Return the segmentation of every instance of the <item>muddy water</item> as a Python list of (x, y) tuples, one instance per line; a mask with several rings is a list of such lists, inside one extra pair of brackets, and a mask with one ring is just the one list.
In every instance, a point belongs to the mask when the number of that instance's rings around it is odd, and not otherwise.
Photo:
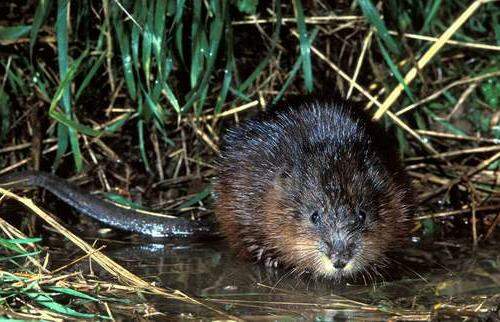
[[(495, 321), (500, 318), (500, 239), (482, 243), (474, 252), (470, 241), (440, 241), (429, 242), (424, 245), (415, 245), (393, 256), (393, 266), (385, 272), (383, 278), (379, 277), (366, 285), (363, 279), (340, 285), (324, 280), (314, 280), (308, 277), (288, 276), (287, 272), (279, 269), (266, 269), (260, 266), (238, 260), (223, 242), (205, 244), (147, 244), (121, 248), (107, 253), (138, 275), (161, 286), (179, 290), (202, 299), (208, 305), (244, 319), (263, 320), (279, 320), (298, 319), (324, 321), (363, 320), (367, 321), (400, 320), (423, 320), (434, 319), (454, 321), (466, 317), (476, 320)], [(224, 318), (212, 310), (202, 306), (179, 303), (153, 297), (151, 301), (155, 308), (172, 318), (183, 316), (187, 317)]]

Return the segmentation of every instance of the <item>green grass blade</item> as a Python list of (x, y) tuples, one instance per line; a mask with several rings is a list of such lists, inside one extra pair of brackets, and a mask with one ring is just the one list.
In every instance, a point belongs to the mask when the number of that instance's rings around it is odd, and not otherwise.
[[(249, 96), (242, 92), (238, 91), (238, 88), (234, 88), (230, 87), (229, 90), (230, 92), (238, 98), (238, 100), (240, 100), (244, 102), (251, 102), (252, 100)], [(233, 70), (235, 70), (237, 69), (233, 67)]]
[(90, 70), (80, 85), (77, 92), (75, 96), (75, 101), (77, 101), (83, 92), (90, 83), (96, 74), (97, 72), (104, 62), (105, 57), (105, 53), (103, 53), (98, 57), (100, 58), (96, 59)]
[(60, 122), (57, 126), (57, 145), (56, 156), (52, 167), (52, 171), (55, 171), (58, 167), (62, 159), (62, 157), (66, 151), (69, 145), (69, 136), (68, 127), (64, 124)]
[(29, 297), (33, 300), (39, 303), (39, 304), (48, 308), (55, 312), (63, 314), (67, 316), (71, 316), (72, 317), (89, 319), (98, 317), (98, 315), (86, 313), (81, 313), (76, 311), (57, 302), (51, 297), (42, 293), (37, 293), (28, 292), (22, 293)]
[(302, 66), (304, 78), (305, 85), (307, 92), (311, 92), (313, 89), (313, 84), (312, 67), (310, 51), (310, 43), (309, 38), (307, 34), (307, 30), (304, 13), (301, 0), (293, 0), (295, 15), (297, 22), (298, 30), (299, 34), (300, 48), (300, 54), (302, 57)]
[(227, 24), (225, 33), (226, 47), (226, 63), (224, 71), (224, 76), (221, 88), (221, 90), (217, 99), (215, 110), (215, 114), (222, 112), (222, 107), (226, 99), (231, 84), (233, 71), (235, 70), (234, 44), (233, 41), (234, 38), (233, 33), (233, 29), (231, 24)]
[(144, 136), (144, 121), (140, 119), (137, 123), (138, 131), (139, 142), (139, 146), (141, 157), (144, 163), (145, 169), (150, 173), (152, 173), (147, 156), (145, 145)]
[(167, 82), (164, 82), (164, 86), (162, 92), (162, 93), (167, 99), (177, 113), (180, 113), (181, 109), (178, 101), (173, 91), (170, 87)]
[(179, 209), (187, 208), (196, 204), (204, 199), (211, 194), (211, 187), (209, 184), (208, 186), (203, 189), (203, 190), (196, 194), (185, 202), (178, 206), (178, 210)]
[(400, 55), (400, 50), (398, 44), (394, 39), (389, 33), (384, 21), (380, 18), (380, 14), (376, 8), (370, 0), (357, 0), (362, 10), (363, 14), (372, 26), (376, 27), (377, 33), (384, 43), (392, 53)]
[(64, 92), (70, 87), (72, 81), (75, 76), (82, 61), (86, 56), (88, 52), (84, 52), (77, 60), (73, 62), (67, 73), (65, 77), (58, 87), (52, 99), (51, 104), (49, 110), (49, 116), (73, 130), (73, 136), (77, 138), (77, 131), (87, 135), (92, 136), (98, 136), (103, 133), (86, 126), (82, 125), (68, 117), (66, 113), (63, 113), (57, 110), (58, 104), (64, 96)]
[(404, 78), (396, 65), (393, 61), (385, 47), (378, 37), (377, 36), (377, 41), (383, 57), (385, 61), (389, 67), (391, 71), (400, 84), (402, 85), (405, 92), (412, 101), (415, 102), (415, 97), (409, 88), (404, 80)]
[(438, 12), (441, 5), (442, 0), (432, 0), (427, 4), (425, 12), (425, 19), (421, 32), (424, 34), (428, 32), (432, 23), (436, 16)]
[[(67, 24), (68, 8), (69, 0), (58, 0), (57, 3), (56, 34), (59, 74), (60, 80), (65, 79), (68, 72), (68, 26)], [(75, 166), (78, 171), (82, 170), (81, 155), (78, 144), (74, 145), (75, 141), (78, 143), (78, 139), (71, 138), (70, 135), (74, 135), (74, 132), (70, 132), (68, 129), (62, 130), (61, 128), (58, 132), (58, 145), (54, 167), (57, 167), (68, 146), (68, 140), (71, 145), (72, 151), (74, 156)], [(69, 82), (66, 86), (61, 88), (62, 104), (66, 119), (71, 119), (72, 115), (70, 89)], [(63, 135), (68, 135), (68, 138), (62, 138)], [(58, 125), (58, 128), (62, 127), (64, 123)], [(63, 141), (59, 145), (59, 140)]]
[(163, 49), (163, 35), (166, 34), (165, 25), (166, 18), (167, 14), (166, 10), (167, 8), (167, 1), (157, 0), (154, 13), (154, 22), (153, 45), (153, 49), (156, 59), (157, 67), (158, 65), (159, 75), (162, 75), (162, 64), (166, 58), (162, 56), (162, 52), (164, 55), (165, 51)]
[(168, 137), (168, 133), (164, 128), (160, 127), (156, 120), (154, 120), (154, 123), (156, 128), (160, 133), (161, 134), (160, 137), (163, 142), (171, 147), (175, 147), (176, 145), (176, 144), (173, 140)]
[(105, 198), (114, 202), (121, 205), (133, 208), (134, 209), (138, 209), (147, 210), (148, 208), (142, 206), (118, 194), (109, 192), (107, 192), (102, 194)]
[(123, 22), (115, 10), (114, 21), (114, 25), (117, 38), (120, 49), (122, 63), (125, 80), (130, 97), (134, 100), (137, 98), (137, 90), (133, 71), (132, 62), (130, 51), (129, 43), (127, 35), (124, 30)]
[(10, 250), (18, 254), (25, 254), (28, 252), (19, 246), (20, 245), (34, 243), (38, 242), (42, 239), (38, 238), (30, 238), (8, 239), (0, 238), (0, 247), (6, 249)]
[(36, 243), (41, 241), (42, 239), (38, 237), (34, 237), (30, 238), (14, 238), (10, 239), (0, 238), (0, 242), (2, 245), (3, 246), (5, 242), (6, 243), (18, 244), (19, 245)]
[(203, 30), (200, 30), (196, 37), (195, 37), (192, 50), (190, 76), (190, 80), (191, 88), (194, 89), (196, 88), (200, 81), (205, 64), (205, 56), (204, 54), (207, 50), (207, 41), (205, 33)]
[(201, 107), (203, 106), (206, 95), (208, 91), (208, 84), (217, 58), (220, 41), (222, 37), (225, 21), (227, 7), (226, 2), (222, 2), (222, 7), (217, 0), (212, 0), (210, 3), (214, 13), (213, 12), (214, 17), (210, 27), (210, 39), (208, 49), (206, 52), (208, 57), (206, 61), (205, 71), (201, 80), (194, 90), (191, 91), (188, 95), (188, 99), (185, 105), (182, 108), (183, 113), (192, 106), (196, 102), (195, 115), (201, 115)]
[(286, 80), (282, 86), (280, 90), (274, 98), (272, 102), (273, 105), (277, 103), (281, 98), (292, 83), (296, 76), (303, 62), (303, 57), (299, 56), (288, 75), (288, 76)]
[[(67, 82), (61, 82), (61, 86), (57, 89), (62, 91), (62, 105), (64, 110), (64, 114), (54, 115), (59, 113), (50, 113), (55, 111), (55, 105), (50, 107), (49, 114), (51, 117), (58, 118), (61, 123), (66, 125), (73, 124), (66, 132), (69, 136), (69, 141), (72, 151), (76, 169), (79, 173), (83, 168), (83, 162), (79, 145), (78, 132), (74, 129), (78, 125), (84, 134), (86, 129), (72, 120), (73, 112), (71, 106), (71, 81), (74, 75), (69, 76), (68, 63), (69, 65), (68, 42), (68, 22), (67, 18), (69, 14), (69, 0), (58, 0), (57, 16), (56, 23), (56, 33), (58, 52), (58, 62), (60, 79), (65, 79)], [(58, 149), (61, 146), (61, 152), (57, 155), (62, 156), (62, 148), (68, 145), (64, 145), (58, 145)], [(80, 61), (86, 55), (84, 52), (75, 69), (75, 73)], [(69, 122), (61, 122), (61, 120), (66, 120)], [(56, 160), (56, 165), (60, 160)]]
[(482, 83), (480, 87), (480, 91), (482, 95), (486, 101), (487, 104), (495, 110), (499, 110), (500, 108), (500, 78), (496, 77), (498, 78), (493, 78), (486, 81)]
[(258, 0), (237, 0), (236, 3), (237, 6), (239, 11), (243, 13), (248, 15), (252, 15), (255, 14), (257, 8), (258, 2)]
[(176, 48), (180, 57), (182, 63), (185, 64), (184, 52), (183, 45), (184, 26), (182, 18), (183, 18), (184, 10), (185, 0), (178, 0), (176, 1), (175, 10), (175, 14), (174, 23), (176, 27), (175, 28), (175, 36)]
[(127, 114), (124, 114), (119, 118), (113, 122), (107, 125), (104, 129), (107, 132), (112, 133), (117, 131), (129, 120), (131, 115), (130, 113), (125, 113)]
[[(65, 78), (68, 71), (68, 28), (67, 21), (68, 0), (58, 0), (57, 16), (56, 27), (56, 31), (58, 58), (59, 76), (61, 80)], [(63, 90), (62, 105), (67, 115), (70, 117), (71, 113), (70, 90), (69, 86)]]
[(195, 88), (198, 82), (199, 77), (203, 68), (203, 53), (202, 40), (204, 32), (201, 28), (201, 1), (194, 1), (191, 36), (192, 44), (191, 53), (191, 57), (190, 80), (191, 88)]
[(30, 32), (31, 28), (31, 25), (18, 25), (20, 26), (4, 27), (0, 26), (0, 41), (15, 41), (20, 38), (26, 35)]
[[(244, 95), (245, 90), (252, 84), (262, 71), (268, 64), (274, 54), (275, 49), (280, 37), (282, 16), (281, 13), (281, 0), (276, 0), (274, 7), (274, 11), (276, 15), (276, 23), (274, 27), (273, 35), (271, 37), (271, 47), (265, 58), (259, 63), (255, 69), (245, 81), (240, 84), (236, 90), (239, 96)], [(247, 100), (251, 100), (248, 97)]]
[(255, 69), (245, 81), (241, 83), (241, 85), (235, 90), (245, 96), (247, 96), (243, 94), (252, 84), (262, 72), (264, 68), (268, 65), (272, 56), (273, 55), (268, 55), (259, 63)]
[(21, 248), (16, 244), (5, 242), (0, 242), (1, 247), (3, 248), (14, 252), (23, 254), (27, 252)]
[(196, 103), (196, 115), (200, 115), (208, 92), (209, 80), (212, 74), (218, 54), (219, 47), (222, 37), (224, 29), (226, 14), (226, 4), (222, 2), (222, 7), (219, 1), (213, 0), (210, 3), (211, 8), (214, 13), (214, 18), (210, 26), (209, 43), (205, 46), (208, 48), (204, 75), (199, 88), (199, 97)]
[[(133, 23), (131, 33), (131, 41), (130, 45), (133, 63), (137, 74), (139, 74), (140, 67), (139, 56), (139, 52), (140, 36), (142, 32), (138, 25), (134, 24)], [(147, 7), (142, 0), (136, 0), (134, 6), (134, 15), (137, 19), (137, 20), (140, 25), (144, 25), (146, 20), (147, 12)]]
[(39, 0), (37, 7), (35, 11), (32, 27), (30, 33), (30, 58), (34, 57), (33, 56), (33, 49), (36, 42), (36, 39), (39, 32), (49, 13), (51, 8), (52, 2), (51, 0)]
[(222, 107), (227, 97), (232, 79), (232, 74), (234, 63), (234, 62), (233, 58), (229, 58), (226, 67), (224, 71), (224, 78), (222, 83), (221, 90), (218, 97), (217, 96), (217, 101), (215, 109), (215, 113), (217, 114), (221, 112), (222, 111)]
[(421, 130), (426, 130), (427, 128), (427, 123), (423, 117), (422, 118), (422, 114), (420, 111), (416, 111), (413, 115), (415, 119), (416, 125), (417, 123), (417, 128)]
[(167, 115), (165, 111), (161, 105), (155, 100), (153, 100), (151, 96), (144, 90), (143, 91), (143, 92), (147, 106), (162, 126), (165, 124), (166, 117)]
[(435, 121), (439, 123), (453, 134), (461, 136), (468, 136), (465, 132), (460, 129), (456, 127), (446, 120), (440, 117), (434, 113), (429, 109), (425, 107), (423, 109), (425, 113), (429, 116)]
[(17, 259), (23, 258), (30, 257), (37, 255), (41, 253), (41, 251), (34, 251), (32, 252), (28, 252), (16, 255), (8, 256), (0, 256), (0, 262), (9, 261), (19, 267), (23, 267), (19, 265), (17, 265), (19, 264), (12, 260)]
[[(273, 100), (272, 103), (273, 105), (277, 103), (281, 98), (284, 94), (295, 78), (299, 70), (302, 65), (303, 56), (299, 56), (297, 60), (294, 64), (285, 82), (280, 90)], [(310, 38), (311, 46), (318, 33), (319, 32), (319, 28), (316, 27), (312, 32)]]
[(6, 137), (9, 130), (10, 124), (10, 120), (9, 122), (11, 104), (10, 103), (10, 99), (8, 95), (4, 90), (2, 85), (2, 87), (0, 87), (0, 142), (4, 140), (5, 140)]
[(244, 95), (245, 90), (250, 86), (261, 73), (263, 69), (267, 66), (274, 53), (274, 51), (279, 40), (280, 33), (282, 21), (281, 8), (281, 0), (276, 0), (274, 10), (276, 14), (276, 19), (277, 19), (271, 40), (271, 47), (265, 58), (259, 63), (255, 69), (246, 80), (242, 82), (240, 86), (235, 90), (239, 96)]
[[(8, 68), (6, 64), (2, 63), (3, 68), (4, 66), (4, 71), (6, 71), (7, 79), (8, 84), (9, 84), (12, 91), (15, 95), (19, 95), (26, 96), (30, 93), (30, 89), (23, 77), (23, 72), (16, 69)], [(40, 79), (36, 75), (33, 81)]]
[(47, 287), (48, 290), (51, 290), (60, 293), (72, 296), (72, 297), (84, 299), (96, 302), (100, 301), (96, 298), (82, 292), (73, 289), (61, 287), (51, 286), (52, 287)]
[(409, 149), (409, 143), (404, 134), (403, 130), (400, 130), (402, 129), (398, 127), (396, 130), (396, 136), (399, 148), (398, 151), (401, 159), (402, 157), (402, 160)]
[(141, 52), (142, 56), (141, 58), (142, 68), (145, 76), (146, 84), (148, 90), (150, 85), (151, 69), (151, 57), (152, 45), (154, 34), (153, 36), (154, 29), (153, 22), (154, 24), (153, 18), (153, 14), (150, 12), (154, 10), (154, 2), (152, 1), (145, 2), (150, 4), (149, 9), (149, 13), (147, 16), (142, 35), (142, 45)]
[(81, 124), (73, 120), (67, 118), (64, 114), (59, 112), (55, 110), (51, 110), (49, 114), (50, 116), (62, 124), (63, 124), (73, 130), (74, 136), (76, 137), (78, 132), (83, 133), (83, 134), (95, 137), (99, 136), (103, 134), (103, 132), (95, 130), (91, 128)]
[(75, 121), (73, 126), (68, 128), (69, 139), (73, 154), (73, 158), (75, 163), (76, 171), (80, 173), (83, 169), (83, 160), (79, 144), (78, 131), (74, 129), (79, 126), (79, 128), (83, 134), (87, 134), (85, 133), (86, 128)]

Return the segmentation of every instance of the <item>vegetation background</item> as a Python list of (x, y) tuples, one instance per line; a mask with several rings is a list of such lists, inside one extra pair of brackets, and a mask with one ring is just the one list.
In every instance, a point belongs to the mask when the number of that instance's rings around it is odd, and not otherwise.
[[(201, 1), (171, 0), (56, 0), (1, 1), (0, 9), (0, 174), (29, 168), (55, 172), (120, 203), (195, 217), (209, 215), (211, 164), (223, 129), (293, 95), (337, 92), (364, 108), (396, 136), (402, 156), (424, 202), (417, 215), (415, 233), (443, 237), (466, 236), (474, 246), (492, 237), (499, 222), (500, 108), (500, 9), (497, 1), (428, 0), (348, 1), (296, 0), (268, 1), (246, 0)], [(5, 248), (33, 264), (37, 240), (14, 235), (2, 241)], [(50, 314), (77, 314), (53, 300)], [(33, 220), (23, 219), (22, 228), (31, 235), (40, 231)], [(43, 264), (29, 268), (38, 271)], [(34, 250), (19, 248), (26, 244)], [(14, 277), (9, 283), (20, 282)], [(80, 297), (79, 293), (65, 294)]]

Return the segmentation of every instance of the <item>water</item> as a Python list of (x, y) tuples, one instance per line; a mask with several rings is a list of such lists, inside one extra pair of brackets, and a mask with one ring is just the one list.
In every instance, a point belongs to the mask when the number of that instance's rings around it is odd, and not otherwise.
[[(138, 275), (163, 287), (179, 290), (191, 296), (202, 299), (206, 305), (223, 310), (229, 314), (248, 320), (279, 320), (298, 319), (324, 321), (358, 320), (363, 321), (407, 320), (416, 321), (434, 319), (453, 321), (465, 317), (482, 320), (500, 318), (500, 242), (498, 238), (490, 242), (482, 243), (474, 253), (470, 241), (465, 240), (441, 242), (437, 241), (409, 248), (394, 256), (395, 262), (384, 278), (368, 285), (361, 280), (343, 285), (339, 285), (326, 280), (315, 280), (305, 277), (288, 276), (287, 272), (279, 269), (269, 269), (237, 259), (223, 242), (207, 244), (146, 244), (116, 249), (107, 254)], [(172, 318), (186, 317), (225, 318), (213, 310), (204, 306), (181, 303), (153, 296), (149, 300), (157, 310)]]
[[(220, 311), (247, 320), (304, 320), (327, 321), (334, 320), (383, 321), (390, 320), (421, 321), (430, 319), (444, 321), (500, 321), (500, 235), (497, 230), (489, 241), (480, 241), (478, 248), (474, 252), (471, 239), (422, 240), (417, 236), (413, 237), (413, 246), (402, 250), (393, 257), (393, 264), (383, 280), (365, 285), (363, 279), (344, 285), (339, 285), (326, 280), (315, 280), (305, 277), (288, 276), (287, 272), (279, 269), (271, 269), (235, 258), (224, 241), (205, 243), (172, 242), (164, 244), (150, 244), (143, 242), (133, 244), (133, 240), (120, 238), (121, 234), (111, 233), (117, 241), (101, 240), (95, 247), (106, 244), (105, 253), (110, 257), (140, 277), (161, 287), (177, 290), (202, 301), (203, 305), (188, 304), (148, 294), (146, 301), (168, 319), (177, 320), (181, 317), (208, 319), (228, 319)], [(57, 235), (43, 239), (50, 247), (52, 268), (60, 267), (84, 254), (71, 243)], [(76, 231), (79, 236), (86, 236), (91, 244), (96, 234), (94, 226), (83, 226)], [(82, 270), (86, 277), (90, 271), (85, 260), (71, 266), (69, 270)], [(94, 264), (92, 268), (98, 280), (114, 281)], [(130, 294), (130, 301), (137, 301), (135, 294)], [(467, 231), (456, 235), (468, 235)]]

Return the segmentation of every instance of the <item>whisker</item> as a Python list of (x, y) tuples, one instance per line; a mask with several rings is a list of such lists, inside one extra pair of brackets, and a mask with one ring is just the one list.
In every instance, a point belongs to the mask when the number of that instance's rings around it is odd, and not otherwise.
[(391, 260), (393, 261), (399, 265), (406, 269), (410, 272), (414, 274), (423, 281), (427, 283), (429, 283), (429, 281), (424, 277), (417, 272), (406, 265), (394, 259)]
[(297, 269), (297, 267), (296, 267), (294, 268), (293, 268), (287, 272), (281, 277), (279, 279), (276, 283), (271, 289), (271, 291), (277, 288), (278, 284), (282, 281), (287, 277), (292, 275)]

